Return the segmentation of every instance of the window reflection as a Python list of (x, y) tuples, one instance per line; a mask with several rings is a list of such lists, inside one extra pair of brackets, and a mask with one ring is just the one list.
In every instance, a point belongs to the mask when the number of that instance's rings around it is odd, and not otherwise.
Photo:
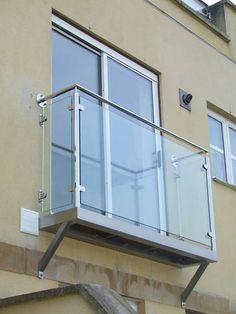
[(108, 58), (108, 85), (109, 100), (110, 100), (143, 117), (153, 122), (153, 111), (152, 88), (152, 82), (146, 78), (142, 76), (121, 64), (110, 58)]

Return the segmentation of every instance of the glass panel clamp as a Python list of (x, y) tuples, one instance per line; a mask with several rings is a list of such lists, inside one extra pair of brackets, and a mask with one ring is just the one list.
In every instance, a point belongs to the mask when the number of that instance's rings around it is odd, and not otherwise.
[(39, 117), (39, 124), (40, 126), (44, 126), (44, 124), (47, 120), (47, 117), (42, 114), (40, 114)]
[(83, 105), (79, 104), (79, 109), (80, 111), (84, 111), (85, 109)]
[(43, 190), (39, 190), (38, 195), (38, 202), (40, 203), (44, 202), (43, 201), (47, 196), (47, 195)]
[(79, 185), (79, 191), (81, 192), (85, 192), (86, 190), (85, 186), (81, 185)]

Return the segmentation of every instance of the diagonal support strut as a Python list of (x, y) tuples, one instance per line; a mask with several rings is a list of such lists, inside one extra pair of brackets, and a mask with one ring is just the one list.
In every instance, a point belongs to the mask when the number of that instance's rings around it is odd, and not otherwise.
[(199, 267), (187, 286), (181, 295), (181, 303), (182, 307), (185, 307), (186, 305), (186, 301), (196, 285), (199, 280), (206, 269), (208, 265), (208, 263), (201, 263)]
[(48, 248), (40, 260), (38, 264), (37, 277), (41, 279), (42, 279), (44, 275), (44, 271), (51, 259), (58, 247), (63, 239), (65, 235), (65, 234), (71, 225), (72, 223), (72, 221), (67, 221), (63, 223), (62, 223), (56, 233), (53, 239)]

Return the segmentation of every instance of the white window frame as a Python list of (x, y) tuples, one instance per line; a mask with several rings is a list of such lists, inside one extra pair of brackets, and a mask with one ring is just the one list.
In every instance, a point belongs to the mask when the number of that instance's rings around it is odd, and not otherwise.
[[(234, 185), (236, 185), (236, 182), (234, 182), (234, 178), (233, 169), (232, 159), (236, 160), (236, 156), (233, 155), (230, 142), (230, 137), (229, 130), (230, 128), (234, 130), (235, 132), (236, 130), (236, 124), (235, 124), (232, 122), (228, 120), (227, 121), (227, 131), (228, 135), (229, 149), (229, 156), (228, 154), (230, 169), (230, 175), (231, 181), (230, 183)], [(236, 178), (235, 179), (236, 181)]]
[[(224, 117), (212, 111), (208, 111), (208, 116), (211, 117), (216, 120), (222, 124), (222, 137), (223, 139), (224, 151), (221, 150), (210, 143), (210, 147), (217, 151), (222, 152), (224, 153), (226, 172), (226, 183), (228, 183), (235, 186), (233, 174), (232, 157), (233, 156), (231, 150), (230, 140), (229, 129), (230, 128), (236, 131), (236, 124)], [(234, 155), (234, 159), (236, 160), (236, 158)], [(216, 177), (216, 179), (220, 179)]]
[(84, 41), (98, 49), (115, 59), (119, 62), (119, 61), (129, 67), (133, 70), (136, 70), (140, 75), (145, 76), (146, 76), (146, 78), (150, 79), (155, 82), (158, 82), (158, 76), (152, 72), (136, 63), (131, 60), (123, 55), (122, 55), (114, 50), (103, 44), (99, 41), (88, 35), (65, 21), (54, 15), (52, 17), (52, 23), (71, 33), (83, 41)]
[[(108, 90), (108, 58), (112, 59), (141, 76), (147, 79), (152, 83), (153, 121), (151, 121), (160, 126), (159, 98), (158, 91), (158, 75), (139, 65), (123, 55), (114, 50), (97, 40), (70, 24), (58, 17), (54, 15), (52, 17), (52, 22), (56, 29), (59, 27), (64, 33), (69, 32), (68, 38), (70, 38), (70, 34), (73, 34), (78, 40), (79, 45), (81, 40), (83, 45), (84, 43), (88, 49), (93, 49), (101, 55), (101, 65), (102, 95), (105, 99), (109, 99)], [(104, 138), (105, 143), (104, 147), (105, 177), (105, 181), (107, 185), (105, 189), (105, 210), (112, 209), (112, 203), (111, 194), (112, 196), (111, 185), (110, 152), (110, 133), (109, 131), (110, 125), (108, 112), (104, 111), (104, 123), (103, 127), (105, 131)], [(158, 179), (159, 193), (158, 191), (160, 213), (159, 211), (160, 226), (160, 233), (164, 233), (161, 230), (166, 230), (166, 219), (163, 172), (158, 169)], [(156, 144), (159, 148), (161, 145), (158, 135), (159, 130), (155, 130), (156, 135)], [(108, 108), (108, 104), (103, 104), (104, 108)], [(76, 133), (80, 132), (76, 126)], [(75, 180), (78, 181), (78, 176)]]

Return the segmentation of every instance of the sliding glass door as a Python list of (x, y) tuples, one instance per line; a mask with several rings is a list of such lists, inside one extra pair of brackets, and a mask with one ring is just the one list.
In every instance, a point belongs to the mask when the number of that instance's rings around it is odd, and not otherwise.
[[(119, 219), (126, 220), (136, 225), (142, 225), (159, 230), (161, 229), (161, 209), (160, 186), (162, 181), (161, 176), (161, 165), (160, 142), (156, 132), (145, 120), (157, 124), (156, 88), (156, 81), (141, 71), (139, 66), (135, 67), (124, 58), (120, 59), (105, 51), (91, 47), (55, 30), (53, 30), (53, 58), (52, 63), (53, 69), (52, 76), (53, 90), (55, 91), (75, 83), (84, 87), (118, 105), (116, 109), (92, 97), (80, 92), (80, 103), (84, 108), (79, 115), (79, 139), (75, 146), (79, 148), (79, 156), (80, 178), (75, 178), (84, 189), (80, 196), (80, 207)], [(67, 173), (70, 156), (65, 153), (69, 154), (71, 149), (67, 143), (70, 139), (66, 132), (66, 107), (61, 111), (60, 106), (54, 106), (52, 112), (53, 129), (52, 136), (52, 163), (56, 165), (51, 171), (51, 197), (52, 207), (56, 207), (62, 191), (67, 189), (68, 182)], [(118, 107), (124, 108), (123, 112)]]

